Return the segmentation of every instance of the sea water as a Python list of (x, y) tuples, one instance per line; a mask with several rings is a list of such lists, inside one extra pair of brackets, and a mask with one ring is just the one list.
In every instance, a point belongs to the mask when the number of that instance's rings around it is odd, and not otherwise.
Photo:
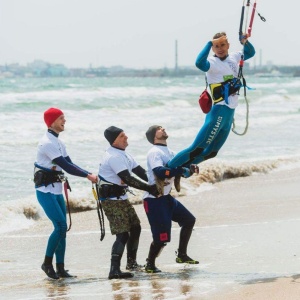
[[(203, 123), (205, 118), (198, 104), (198, 99), (205, 86), (204, 76), (193, 77), (171, 78), (161, 77), (145, 78), (25, 78), (1, 79), (0, 84), (0, 148), (1, 152), (0, 167), (0, 233), (28, 227), (32, 225), (42, 212), (36, 200), (33, 180), (33, 165), (36, 155), (37, 143), (46, 130), (46, 126), (43, 120), (43, 112), (50, 107), (57, 107), (63, 110), (67, 121), (64, 132), (59, 135), (66, 145), (71, 159), (79, 166), (97, 174), (100, 159), (108, 145), (103, 134), (105, 128), (112, 125), (122, 128), (128, 136), (129, 145), (127, 149), (143, 167), (146, 167), (146, 154), (150, 146), (145, 137), (145, 132), (150, 125), (157, 124), (163, 126), (169, 135), (168, 144), (174, 151), (178, 151), (190, 145)], [(237, 176), (245, 176), (243, 169), (246, 164), (251, 164), (251, 171), (264, 171), (277, 165), (288, 166), (299, 162), (300, 152), (299, 145), (300, 137), (299, 122), (300, 110), (300, 78), (286, 77), (277, 77), (264, 78), (246, 75), (247, 85), (252, 89), (247, 89), (247, 100), (249, 104), (249, 127), (247, 133), (241, 137), (232, 132), (216, 158), (210, 160), (210, 168), (215, 169), (214, 175), (221, 168), (235, 166)], [(68, 176), (73, 191), (71, 195), (79, 204), (76, 210), (83, 210), (90, 206), (93, 200), (89, 181), (73, 176)], [(245, 129), (247, 112), (246, 101), (241, 90), (239, 104), (235, 116), (236, 131), (241, 132)]]

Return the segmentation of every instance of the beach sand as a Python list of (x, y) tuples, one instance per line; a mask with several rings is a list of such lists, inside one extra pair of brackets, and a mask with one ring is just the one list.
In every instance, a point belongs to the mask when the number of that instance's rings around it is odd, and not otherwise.
[[(0, 299), (113, 299), (117, 300), (172, 299), (201, 299), (206, 300), (233, 299), (300, 299), (300, 289), (300, 199), (299, 187), (300, 177), (300, 169), (277, 169), (267, 174), (253, 174), (252, 176), (227, 180), (214, 184), (203, 184), (198, 191), (194, 186), (188, 194), (177, 198), (194, 213), (197, 219), (188, 250), (190, 256), (200, 261), (200, 265), (175, 264), (175, 252), (178, 246), (179, 228), (175, 223), (172, 230), (172, 240), (157, 259), (157, 266), (164, 272), (156, 274), (135, 273), (135, 277), (129, 280), (108, 280), (111, 246), (114, 240), (110, 233), (106, 220), (106, 237), (101, 243), (97, 213), (95, 210), (72, 214), (72, 230), (68, 232), (66, 260), (66, 268), (79, 277), (72, 279), (61, 279), (56, 281), (48, 279), (40, 268), (43, 258), (47, 239), (52, 228), (47, 218), (43, 217), (29, 229), (2, 234), (0, 241)], [(134, 205), (141, 219), (142, 229), (138, 258), (139, 264), (144, 264), (151, 240), (151, 232), (142, 205)], [(125, 270), (125, 254), (122, 260), (122, 269)], [(191, 182), (196, 181), (194, 176)]]
[(246, 282), (245, 284), (246, 286), (241, 288), (239, 287), (234, 291), (227, 293), (223, 293), (215, 297), (210, 298), (216, 300), (228, 299), (233, 300), (265, 300), (269, 299), (276, 300), (295, 300), (300, 299), (300, 294), (299, 296), (300, 288), (300, 275), (296, 275), (286, 278), (268, 278), (251, 282)]

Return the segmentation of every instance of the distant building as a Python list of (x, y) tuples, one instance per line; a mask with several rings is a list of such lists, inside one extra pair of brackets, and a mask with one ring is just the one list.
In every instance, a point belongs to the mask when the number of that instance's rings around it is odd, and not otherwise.
[(33, 75), (40, 77), (48, 77), (46, 76), (53, 77), (61, 77), (68, 76), (69, 74), (69, 70), (62, 64), (51, 64), (41, 60), (36, 60), (31, 63), (27, 64), (27, 68), (30, 70)]

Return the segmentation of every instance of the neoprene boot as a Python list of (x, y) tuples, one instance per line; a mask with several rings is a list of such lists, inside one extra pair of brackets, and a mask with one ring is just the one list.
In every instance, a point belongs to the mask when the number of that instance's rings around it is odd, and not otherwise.
[(56, 271), (57, 271), (56, 273), (59, 278), (64, 278), (77, 277), (75, 276), (74, 276), (68, 273), (68, 270), (65, 270), (64, 265), (64, 263), (57, 263), (56, 266)]
[(145, 271), (148, 273), (157, 273), (162, 271), (156, 267), (155, 264), (156, 257), (159, 255), (165, 245), (166, 244), (155, 244), (153, 241), (150, 246), (149, 252), (146, 265), (145, 266)]
[(41, 268), (46, 274), (49, 278), (56, 279), (60, 279), (54, 270), (52, 263), (53, 258), (51, 257), (45, 256), (45, 259), (41, 267)]
[(126, 270), (132, 271), (136, 271), (141, 270), (142, 266), (138, 264), (135, 258), (128, 257), (127, 260)]
[(111, 266), (109, 274), (108, 279), (121, 279), (130, 278), (134, 276), (132, 273), (128, 272), (122, 272), (120, 269), (120, 265), (121, 257), (119, 254), (115, 254), (113, 253), (111, 257)]
[(194, 224), (194, 222), (190, 224), (182, 226), (180, 233), (179, 244), (178, 252), (175, 251), (176, 255), (177, 253), (176, 262), (178, 263), (197, 264), (200, 262), (191, 258), (187, 255), (187, 249), (188, 243), (190, 239), (192, 232)]
[(142, 266), (138, 264), (136, 260), (139, 241), (141, 231), (141, 227), (139, 223), (138, 225), (132, 226), (129, 233), (129, 238), (126, 245), (127, 249), (127, 259), (126, 270), (134, 271), (138, 271), (141, 270)]
[(180, 253), (179, 251), (177, 252), (175, 251), (176, 255), (177, 253), (176, 262), (179, 263), (195, 264), (199, 264), (199, 261), (197, 261), (191, 258), (185, 253)]
[(148, 273), (158, 273), (162, 271), (155, 266), (155, 262), (152, 262), (147, 259), (146, 262), (147, 260), (145, 267), (145, 271)]

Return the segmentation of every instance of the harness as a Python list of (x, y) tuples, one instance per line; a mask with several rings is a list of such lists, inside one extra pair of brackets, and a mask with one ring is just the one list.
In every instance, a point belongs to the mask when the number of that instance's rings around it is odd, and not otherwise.
[(35, 184), (35, 188), (37, 188), (43, 186), (47, 187), (50, 183), (54, 187), (53, 183), (60, 182), (64, 182), (64, 189), (67, 206), (69, 217), (69, 226), (67, 230), (68, 231), (70, 230), (72, 225), (71, 214), (68, 195), (68, 190), (71, 191), (71, 187), (70, 186), (67, 178), (62, 171), (57, 171), (42, 167), (36, 163), (34, 163), (35, 168), (34, 169), (34, 178), (33, 180)]
[(97, 190), (99, 197), (99, 198), (101, 201), (105, 200), (109, 198), (115, 198), (120, 199), (120, 197), (125, 195), (127, 193), (128, 189), (128, 187), (126, 186), (122, 186), (105, 181), (101, 176), (100, 179), (100, 180), (97, 185)]
[(35, 166), (34, 171), (34, 179), (35, 187), (37, 188), (43, 186), (47, 187), (50, 183), (54, 187), (53, 183), (66, 181), (67, 179), (62, 171), (57, 171), (42, 167), (35, 163), (34, 166)]
[(218, 83), (209, 84), (214, 104), (224, 101), (228, 104), (228, 97), (231, 95), (237, 94), (241, 88), (242, 84), (240, 79), (233, 77), (235, 78), (228, 79), (224, 82)]

